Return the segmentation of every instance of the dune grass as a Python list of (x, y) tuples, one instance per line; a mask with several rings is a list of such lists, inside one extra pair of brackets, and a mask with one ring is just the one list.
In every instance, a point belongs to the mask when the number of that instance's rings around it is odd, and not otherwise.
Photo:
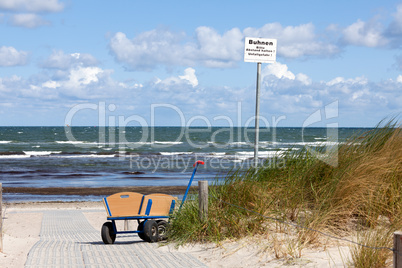
[[(310, 229), (322, 231), (340, 236), (348, 235), (363, 228), (368, 234), (360, 241), (377, 242), (379, 247), (389, 245), (389, 236), (384, 239), (376, 239), (385, 236), (381, 233), (372, 231), (382, 227), (389, 233), (402, 227), (402, 136), (401, 127), (394, 118), (386, 123), (381, 122), (376, 128), (358, 137), (351, 137), (349, 141), (339, 146), (338, 150), (325, 157), (336, 157), (337, 166), (333, 166), (317, 158), (315, 153), (308, 150), (302, 150), (295, 153), (291, 151), (279, 162), (283, 165), (272, 167), (229, 172), (223, 183), (210, 187), (209, 210), (209, 221), (201, 222), (198, 217), (198, 202), (188, 202), (180, 212), (176, 214), (171, 224), (170, 233), (171, 240), (182, 243), (200, 241), (219, 241), (270, 232), (279, 232), (286, 228), (285, 221), (305, 227), (295, 229), (299, 244), (304, 245), (319, 242), (320, 234)], [(364, 255), (364, 249), (354, 251), (354, 261), (358, 261), (357, 253)], [(389, 258), (389, 254), (384, 255), (378, 263), (385, 263), (384, 258)]]
[[(358, 233), (357, 237), (357, 241), (360, 245), (356, 244), (351, 247), (351, 258), (349, 261), (350, 264), (357, 268), (376, 267), (391, 267), (392, 253), (386, 248), (392, 248), (392, 233), (389, 229), (383, 228), (375, 228), (373, 229), (368, 229)], [(383, 245), (381, 247), (377, 245)]]

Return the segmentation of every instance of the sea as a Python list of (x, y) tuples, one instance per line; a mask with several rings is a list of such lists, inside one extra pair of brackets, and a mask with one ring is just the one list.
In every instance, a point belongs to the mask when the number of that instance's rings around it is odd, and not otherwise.
[[(247, 169), (256, 164), (254, 159), (255, 139), (255, 129), (242, 127), (126, 127), (100, 127), (96, 126), (80, 127), (76, 126), (52, 127), (0, 127), (0, 181), (3, 187), (103, 187), (126, 186), (187, 186), (193, 170), (193, 163), (199, 160), (204, 161), (205, 165), (200, 165), (194, 178), (193, 185), (197, 185), (197, 180), (207, 180), (211, 183), (219, 183), (229, 171)], [(346, 142), (350, 137), (360, 135), (370, 129), (364, 128), (304, 128), (279, 127), (275, 128), (261, 128), (259, 132), (258, 155), (258, 165), (272, 167), (280, 164), (281, 158), (286, 152), (300, 150), (304, 147), (313, 148), (327, 147), (332, 148)], [(99, 200), (98, 196), (39, 195), (3, 193), (3, 200), (8, 202), (31, 201), (70, 201)]]

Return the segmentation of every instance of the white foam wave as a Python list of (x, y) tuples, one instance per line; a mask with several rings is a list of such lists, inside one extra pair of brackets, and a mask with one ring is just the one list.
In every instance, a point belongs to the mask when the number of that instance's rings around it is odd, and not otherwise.
[(11, 141), (0, 141), (0, 144), (4, 144), (11, 143)]
[(224, 152), (214, 152), (212, 153), (208, 153), (211, 155), (219, 157), (223, 157), (227, 154)]
[(302, 148), (293, 148), (295, 147), (288, 148), (282, 147), (284, 148), (280, 148), (278, 149), (284, 152), (289, 151), (297, 151), (301, 149)]
[(98, 146), (96, 147), (101, 148), (104, 146), (102, 145), (107, 145), (108, 143), (91, 142), (85, 141), (56, 141), (56, 143), (61, 144), (68, 144), (84, 146)]
[(237, 145), (244, 146), (242, 145), (252, 146), (253, 144), (249, 142), (234, 142), (230, 143), (230, 146), (239, 146)]
[[(259, 142), (259, 146), (265, 147), (267, 148), (273, 146), (273, 147), (282, 146), (319, 146), (334, 145), (341, 144), (341, 142), (328, 141), (324, 141), (327, 139), (317, 138), (315, 139), (318, 141), (306, 142), (302, 141), (298, 142), (288, 142), (268, 141), (261, 141)], [(250, 142), (233, 142), (225, 144), (228, 146), (233, 147), (239, 146), (237, 147), (243, 146), (247, 146), (254, 147), (254, 143)], [(208, 142), (208, 144), (216, 145), (215, 144), (217, 143), (212, 142)]]
[(116, 156), (114, 155), (104, 155), (90, 154), (87, 154), (83, 155), (62, 155), (56, 156), (54, 157), (61, 158), (111, 158)]
[[(205, 157), (211, 158), (226, 159), (233, 162), (240, 162), (254, 157), (254, 152), (252, 151), (244, 151), (240, 152), (237, 152), (233, 154), (228, 154), (224, 152), (211, 152), (206, 154), (204, 153), (195, 153), (196, 156)], [(284, 150), (274, 151), (259, 151), (258, 156), (260, 158), (265, 158), (282, 157), (284, 154), (288, 149), (289, 148), (284, 148)]]
[(183, 144), (183, 142), (178, 142), (162, 141), (156, 141), (152, 143), (157, 144), (170, 145), (174, 145)]
[(326, 146), (333, 146), (341, 144), (339, 143), (341, 142), (325, 141), (319, 141), (315, 142), (301, 142), (300, 145), (307, 146), (321, 146), (319, 147)]
[(82, 144), (85, 142), (81, 141), (56, 141), (56, 143), (63, 144)]
[(298, 142), (279, 142), (273, 143), (273, 145), (278, 146), (317, 146), (333, 146), (343, 144), (343, 142), (329, 141), (321, 141), (307, 142), (302, 141)]
[(0, 159), (9, 159), (24, 158), (28, 158), (31, 156), (29, 155), (0, 155)]
[(188, 155), (193, 153), (191, 152), (160, 152), (160, 154), (164, 156), (179, 155)]
[[(258, 157), (261, 158), (267, 158), (280, 157), (283, 155), (283, 151), (259, 151), (258, 153)], [(240, 160), (244, 160), (249, 159), (254, 157), (254, 152), (238, 152), (235, 154), (235, 158)]]
[(62, 152), (60, 151), (22, 151), (26, 154), (24, 155), (33, 156), (42, 156), (54, 154), (59, 154)]

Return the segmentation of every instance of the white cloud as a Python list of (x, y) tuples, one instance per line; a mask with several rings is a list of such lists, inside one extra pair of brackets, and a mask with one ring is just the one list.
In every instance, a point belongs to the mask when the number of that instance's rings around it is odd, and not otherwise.
[(162, 80), (158, 78), (156, 80), (154, 83), (160, 89), (164, 91), (172, 91), (170, 90), (178, 91), (176, 90), (182, 91), (187, 89), (189, 84), (190, 85), (194, 88), (198, 85), (198, 80), (195, 74), (195, 70), (192, 68), (188, 68), (184, 70), (184, 75), (180, 76), (173, 76)]
[(238, 62), (243, 59), (244, 37), (251, 37), (274, 38), (278, 40), (278, 57), (289, 58), (324, 57), (330, 57), (340, 54), (346, 45), (370, 47), (383, 47), (389, 45), (395, 48), (399, 48), (402, 41), (401, 35), (402, 29), (402, 4), (398, 6), (388, 29), (376, 16), (366, 22), (359, 20), (344, 28), (334, 24), (329, 25), (319, 32), (313, 23), (309, 23), (297, 25), (283, 25), (277, 22), (273, 23), (268, 23), (259, 28), (250, 27), (243, 29), (234, 28), (222, 33), (210, 27), (202, 26), (197, 28), (194, 34), (189, 36), (182, 32), (178, 33), (165, 29), (157, 29), (141, 33), (131, 39), (121, 32), (115, 34), (110, 40), (109, 47), (112, 55), (129, 70), (152, 70), (161, 65), (171, 68), (173, 66), (204, 66), (212, 68), (228, 68), (235, 67)]
[(358, 20), (357, 22), (347, 27), (343, 31), (343, 41), (347, 44), (359, 46), (373, 47), (377, 47), (387, 45), (388, 41), (383, 35), (382, 26), (374, 21), (370, 22), (365, 22)]
[(398, 4), (396, 11), (393, 15), (393, 19), (384, 33), (387, 38), (389, 38), (390, 42), (390, 47), (396, 49), (400, 49), (400, 48), (402, 44), (402, 4)]
[(355, 92), (354, 92), (351, 97), (351, 100), (354, 101), (358, 100), (359, 99), (363, 99), (363, 96), (367, 94), (367, 96), (369, 96), (368, 92), (365, 90), (359, 90)]
[(34, 28), (46, 25), (50, 25), (50, 22), (43, 19), (39, 16), (35, 14), (30, 13), (28, 14), (16, 14), (12, 16), (11, 15), (10, 21), (11, 25), (16, 26), (30, 28)]
[(79, 88), (83, 86), (87, 85), (91, 83), (95, 83), (99, 81), (98, 76), (99, 75), (103, 72), (103, 70), (97, 67), (79, 67), (70, 71), (69, 79), (68, 81), (64, 83), (64, 86), (68, 88)]
[(237, 28), (230, 29), (222, 34), (218, 33), (215, 29), (203, 26), (196, 29), (195, 34), (195, 40), (188, 37), (183, 33), (176, 33), (163, 29), (158, 29), (142, 33), (136, 36), (132, 39), (127, 38), (126, 34), (121, 32), (116, 33), (111, 39), (109, 45), (110, 50), (117, 61), (123, 63), (129, 70), (151, 70), (155, 68), (159, 65), (166, 65), (169, 69), (172, 65), (185, 66), (194, 66), (198, 64), (208, 67), (215, 68), (222, 68), (235, 67), (237, 63), (243, 59), (244, 41), (245, 36), (251, 36), (278, 38), (278, 55), (284, 57), (293, 58), (309, 56), (311, 55), (327, 57), (339, 53), (338, 47), (327, 42), (320, 41), (315, 32), (313, 24), (307, 24), (293, 27), (293, 26), (282, 27), (279, 23), (265, 24), (263, 27), (258, 29), (252, 28), (247, 28), (243, 32)]
[(87, 67), (77, 66), (63, 73), (63, 76), (57, 77), (57, 80), (48, 77), (47, 81), (45, 76), (42, 82), (36, 80), (33, 84), (31, 80), (15, 80), (14, 83), (8, 83), (8, 88), (16, 88), (15, 94), (20, 95), (26, 98), (49, 99), (54, 99), (63, 102), (71, 98), (75, 99), (84, 100), (99, 98), (112, 98), (118, 92), (117, 88), (122, 88), (115, 82), (110, 80), (110, 76), (111, 72), (97, 67)]
[[(58, 0), (0, 0), (0, 10), (8, 11), (16, 14), (11, 14), (9, 18), (9, 24), (17, 27), (34, 28), (51, 24), (51, 22), (42, 18), (38, 13), (50, 13), (59, 12), (64, 9), (64, 4)], [(0, 20), (2, 20), (3, 14), (0, 14)]]
[(332, 86), (338, 84), (347, 84), (354, 85), (352, 84), (366, 85), (368, 84), (368, 80), (366, 77), (362, 76), (361, 77), (357, 77), (353, 79), (346, 79), (342, 77), (337, 77), (333, 79), (326, 83), (327, 86)]
[[(0, 93), (7, 98), (9, 103), (18, 98), (19, 103), (33, 103), (37, 107), (46, 106), (49, 100), (53, 100), (54, 105), (86, 101), (115, 103), (119, 104), (116, 113), (123, 115), (121, 111), (122, 107), (126, 107), (126, 111), (144, 116), (149, 112), (149, 108), (152, 103), (166, 103), (177, 107), (188, 119), (195, 115), (201, 115), (207, 117), (217, 124), (225, 120), (213, 121), (214, 117), (219, 115), (229, 117), (237, 116), (238, 102), (242, 103), (242, 111), (245, 115), (242, 121), (243, 124), (254, 112), (251, 104), (255, 101), (255, 85), (245, 88), (235, 88), (226, 86), (216, 87), (204, 87), (197, 77), (195, 68), (186, 68), (181, 74), (159, 79), (140, 84), (136, 82), (131, 85), (125, 82), (116, 81), (111, 78), (110, 71), (95, 67), (75, 66), (63, 72), (64, 76), (53, 79), (49, 76), (41, 81), (37, 79), (24, 79), (20, 77), (0, 78)], [(261, 90), (261, 115), (270, 119), (272, 115), (278, 116), (282, 115), (296, 117), (300, 120), (325, 105), (339, 99), (340, 111), (354, 120), (363, 115), (371, 120), (375, 124), (385, 116), (402, 109), (401, 105), (402, 75), (396, 79), (380, 83), (370, 83), (365, 77), (347, 78), (339, 77), (329, 81), (312, 83), (310, 78), (303, 74), (294, 74), (287, 65), (277, 62), (264, 69), (264, 74), (269, 76), (270, 83), (263, 83)], [(60, 71), (50, 69), (47, 73), (56, 72)], [(166, 116), (158, 113), (158, 120), (162, 120), (160, 116)], [(162, 122), (170, 122), (168, 117)]]
[(400, 35), (402, 32), (402, 4), (401, 4), (397, 6), (397, 9), (395, 14), (393, 14), (393, 20), (390, 24), (387, 30), (391, 35)]
[(142, 33), (130, 41), (125, 34), (120, 32), (115, 34), (110, 41), (109, 46), (113, 55), (118, 62), (122, 62), (128, 69), (145, 70), (151, 70), (160, 64), (171, 65), (192, 65), (194, 61), (195, 52), (193, 44), (181, 44), (180, 42), (183, 38), (183, 34), (178, 34), (165, 30), (154, 30)]
[(337, 46), (326, 41), (320, 41), (319, 37), (315, 33), (315, 28), (312, 23), (304, 24), (297, 26), (283, 26), (279, 23), (269, 23), (260, 28), (247, 28), (243, 31), (245, 36), (250, 37), (257, 37), (274, 38), (278, 40), (278, 55), (289, 58), (294, 58), (314, 55), (315, 56), (330, 56), (339, 53), (339, 50)]
[(184, 33), (176, 33), (162, 29), (158, 29), (142, 33), (130, 40), (125, 34), (120, 32), (115, 34), (111, 39), (109, 45), (111, 51), (117, 61), (123, 63), (127, 68), (135, 70), (151, 70), (160, 65), (164, 65), (169, 66), (173, 65), (184, 66), (192, 66), (198, 63), (205, 66), (214, 68), (233, 67), (242, 57), (243, 48), (244, 44), (242, 40), (243, 36), (239, 29), (235, 28), (226, 32), (222, 35), (218, 34), (214, 29), (207, 27), (200, 27), (196, 29), (196, 38), (195, 42), (186, 37)]
[(28, 60), (28, 53), (24, 51), (18, 51), (13, 47), (9, 47), (4, 46), (0, 47), (0, 66), (12, 66), (23, 65), (27, 64)]
[(0, 0), (0, 10), (7, 10), (21, 12), (26, 12), (24, 11), (33, 12), (58, 12), (64, 9), (64, 4), (60, 2), (57, 0)]
[[(337, 77), (325, 83), (322, 85), (332, 92), (332, 94), (341, 94), (343, 99), (349, 98), (350, 94), (354, 94), (357, 88), (358, 89), (366, 88), (368, 84), (369, 83), (367, 78), (363, 76), (359, 77), (346, 79), (342, 77)], [(355, 99), (356, 97), (358, 95), (355, 95)]]
[[(367, 78), (363, 76), (354, 78), (349, 78), (337, 77), (327, 82), (320, 82), (312, 83), (310, 78), (303, 74), (294, 75), (285, 64), (278, 63), (270, 64), (263, 70), (265, 75), (270, 75), (269, 79), (266, 78), (262, 84), (261, 98), (262, 114), (278, 114), (298, 116), (306, 115), (334, 101), (339, 101), (343, 116), (348, 116), (342, 119), (351, 122), (360, 122), (359, 116), (364, 116), (368, 118), (366, 121), (375, 124), (386, 116), (399, 111), (402, 109), (401, 102), (402, 97), (399, 92), (402, 90), (402, 75), (394, 81), (390, 80), (385, 82), (375, 83), (369, 82)], [(244, 93), (243, 100), (247, 100), (247, 93)], [(218, 96), (222, 92), (216, 92)]]
[(300, 81), (302, 84), (307, 85), (311, 85), (312, 83), (312, 79), (310, 78), (306, 75), (302, 73), (300, 73), (296, 75), (296, 80)]
[(292, 80), (296, 79), (295, 78), (295, 75), (290, 71), (289, 71), (287, 66), (286, 64), (282, 64), (278, 62), (273, 62), (275, 63), (269, 64), (263, 69), (262, 73), (262, 77), (264, 77), (268, 75), (273, 75), (280, 79), (282, 78), (286, 78)]
[(92, 55), (83, 53), (78, 53), (66, 54), (60, 50), (56, 50), (42, 63), (42, 67), (51, 69), (55, 69), (66, 70), (74, 67), (81, 66), (92, 66), (97, 64), (97, 60)]
[(139, 83), (134, 83), (130, 85), (129, 83), (123, 82), (118, 82), (117, 85), (122, 88), (127, 89), (136, 89), (144, 87), (144, 85)]
[(51, 88), (57, 88), (61, 86), (62, 85), (58, 82), (56, 81), (52, 81), (51, 80), (44, 82), (42, 85), (42, 87)]
[(331, 86), (337, 84), (342, 83), (346, 80), (342, 77), (337, 77), (333, 79), (326, 83), (327, 86)]
[(186, 80), (194, 87), (198, 85), (198, 80), (195, 74), (195, 70), (192, 68), (188, 68), (184, 70), (184, 74), (185, 73), (183, 76), (179, 76), (180, 79)]
[(243, 55), (244, 43), (242, 40), (243, 39), (243, 35), (239, 29), (234, 28), (226, 32), (222, 35), (218, 34), (213, 28), (203, 26), (196, 29), (196, 35), (199, 46), (199, 50), (197, 53), (201, 61), (203, 61), (205, 66), (212, 67), (227, 67), (234, 66), (235, 62), (241, 60)]
[(273, 62), (275, 63), (269, 64), (262, 70), (262, 81), (266, 76), (270, 75), (274, 75), (274, 76), (279, 79), (283, 79), (285, 78), (290, 80), (294, 80), (300, 82), (304, 85), (310, 85), (312, 82), (311, 78), (309, 78), (306, 74), (300, 73), (296, 75), (289, 70), (288, 71), (288, 67), (286, 64), (282, 64), (278, 62)]

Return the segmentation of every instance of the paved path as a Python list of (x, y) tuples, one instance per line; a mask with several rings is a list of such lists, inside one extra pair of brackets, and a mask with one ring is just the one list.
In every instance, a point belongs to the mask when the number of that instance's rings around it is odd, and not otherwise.
[(29, 268), (38, 267), (42, 268), (45, 267), (102, 267), (207, 267), (193, 256), (189, 254), (177, 252), (170, 252), (166, 250), (158, 250), (158, 244), (144, 242), (135, 235), (128, 236), (118, 235), (115, 244), (111, 245), (107, 245), (103, 244), (100, 234), (100, 230), (95, 230), (89, 223), (81, 211), (71, 210), (54, 210), (50, 211), (44, 211), (40, 240), (33, 246), (28, 255), (25, 267)]

